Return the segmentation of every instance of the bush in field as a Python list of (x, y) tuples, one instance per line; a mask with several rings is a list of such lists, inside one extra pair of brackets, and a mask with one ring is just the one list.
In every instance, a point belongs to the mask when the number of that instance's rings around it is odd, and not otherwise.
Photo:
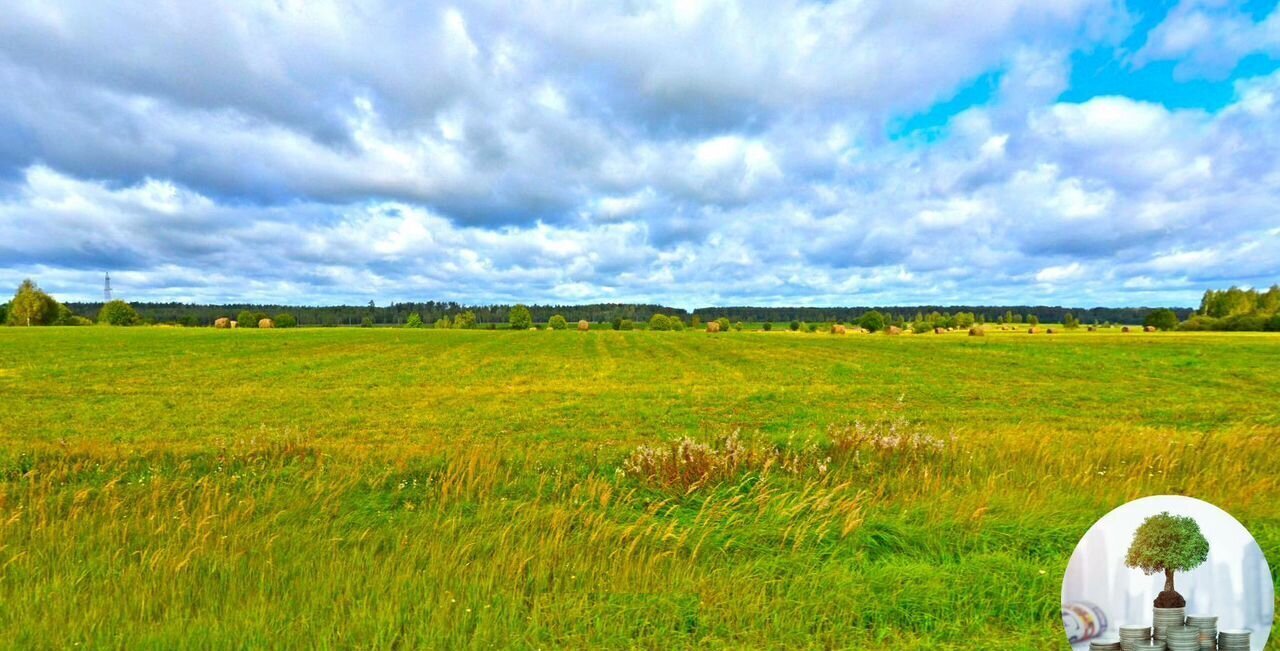
[(716, 323), (718, 323), (720, 327), (720, 332), (728, 332), (731, 326), (730, 321), (725, 317), (721, 317), (716, 319)]
[(1069, 329), (1077, 329), (1080, 325), (1079, 320), (1071, 313), (1067, 313), (1063, 318), (1063, 322), (1064, 328)]
[(668, 319), (671, 331), (683, 331), (686, 327), (684, 323), (680, 317), (676, 316), (669, 316)]
[(477, 324), (476, 317), (473, 311), (467, 310), (455, 316), (453, 322), (453, 327), (457, 329), (475, 329)]
[(762, 330), (767, 332), (772, 330), (772, 323), (768, 321), (765, 321), (762, 325)]
[(1039, 326), (1040, 322), (1039, 318), (1035, 315), (1029, 315), (1026, 321), (1029, 325), (1034, 326)]
[(620, 317), (616, 317), (611, 320), (610, 324), (612, 329), (616, 331), (621, 330), (622, 318)]
[(619, 329), (625, 331), (630, 331), (634, 329), (634, 322), (629, 319), (622, 319), (619, 326)]
[(794, 332), (795, 331), (799, 331), (801, 325), (799, 321), (792, 320), (789, 325), (789, 329)]
[(1280, 332), (1280, 312), (1271, 317), (1268, 321), (1266, 325), (1266, 330), (1274, 332)]
[(438, 319), (434, 323), (434, 328), (441, 329), (448, 329), (452, 327), (452, 323), (450, 319), (446, 314)]
[(1159, 309), (1151, 312), (1144, 318), (1144, 325), (1154, 327), (1160, 330), (1173, 330), (1177, 328), (1179, 322), (1177, 316), (1172, 310), (1166, 309)]
[(260, 312), (253, 312), (248, 310), (244, 310), (238, 313), (236, 320), (239, 328), (256, 328), (261, 320), (269, 318), (267, 314)]
[(671, 327), (669, 319), (665, 315), (659, 314), (654, 314), (649, 321), (648, 328), (649, 330), (660, 331), (669, 331)]
[(744, 328), (745, 327), (743, 323), (744, 322), (738, 321), (733, 325), (733, 329), (736, 331), (741, 332)]
[(819, 330), (819, 325), (815, 323), (810, 323), (805, 326), (808, 333), (815, 333)]
[(557, 330), (563, 330), (567, 329), (568, 325), (567, 321), (564, 316), (557, 314), (550, 317), (547, 324), (550, 329)]
[(911, 322), (910, 327), (914, 334), (922, 334), (928, 332), (933, 329), (934, 326), (929, 321), (921, 320)]
[(366, 316), (362, 318), (360, 326), (362, 328), (370, 328), (374, 327), (374, 321), (372, 316)]
[(276, 328), (295, 328), (298, 326), (298, 322), (295, 316), (290, 313), (280, 313), (275, 316), (274, 320)]
[(693, 315), (690, 324), (690, 328), (694, 330), (700, 330), (703, 324), (702, 319), (697, 315)]
[(103, 325), (116, 326), (131, 326), (140, 324), (142, 320), (135, 310), (127, 303), (121, 300), (114, 300), (104, 304), (98, 315), (98, 323)]
[[(426, 326), (422, 319), (420, 313), (414, 312), (410, 314), (406, 320), (405, 327), (410, 328), (422, 328)], [(280, 323), (279, 318), (277, 318), (277, 324), (279, 327)]]
[(858, 321), (858, 325), (870, 332), (876, 332), (884, 329), (886, 325), (884, 315), (875, 310), (871, 310), (860, 317)]
[(527, 306), (519, 304), (512, 308), (509, 314), (509, 322), (512, 329), (519, 330), (528, 330), (533, 324), (532, 314)]

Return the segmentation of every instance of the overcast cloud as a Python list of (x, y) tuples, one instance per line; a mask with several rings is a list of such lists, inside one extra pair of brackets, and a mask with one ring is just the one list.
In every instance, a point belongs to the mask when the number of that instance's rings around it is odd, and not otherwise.
[[(627, 3), (483, 2), (449, 4), (341, 2), (117, 3), (16, 1), (0, 14), (0, 282), (10, 286), (29, 276), (63, 299), (94, 299), (108, 270), (120, 296), (133, 300), (262, 301), (304, 304), (445, 299), (467, 302), (651, 301), (686, 307), (720, 304), (1040, 303), (1078, 305), (1192, 305), (1207, 287), (1280, 283), (1280, 12), (1216, 2), (1128, 3), (1099, 0), (944, 1)], [(1229, 87), (1227, 104), (1187, 105), (1186, 84)], [(1133, 94), (1090, 94), (1089, 83), (1101, 74), (1133, 78)]]

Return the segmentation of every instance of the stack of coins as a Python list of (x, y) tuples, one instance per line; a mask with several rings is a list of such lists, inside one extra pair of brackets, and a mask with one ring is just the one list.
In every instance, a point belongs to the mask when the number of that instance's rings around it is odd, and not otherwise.
[(1200, 629), (1184, 626), (1171, 626), (1165, 630), (1166, 637), (1166, 641), (1169, 651), (1200, 651)]
[(1165, 651), (1166, 647), (1165, 643), (1161, 641), (1156, 641), (1136, 642), (1133, 648), (1136, 651)]
[(1152, 630), (1150, 626), (1140, 625), (1123, 625), (1118, 629), (1119, 637), (1123, 651), (1134, 651), (1137, 643), (1142, 642), (1143, 643), (1150, 642), (1152, 635)]
[(1186, 626), (1198, 629), (1200, 632), (1200, 647), (1202, 651), (1213, 651), (1217, 638), (1217, 623), (1218, 617), (1213, 615), (1188, 615), (1186, 621)]
[(1122, 651), (1122, 646), (1119, 638), (1113, 637), (1104, 637), (1100, 638), (1096, 638), (1090, 641), (1090, 651)]
[(1185, 625), (1185, 607), (1173, 608), (1161, 608), (1157, 607), (1153, 609), (1153, 638), (1158, 641), (1166, 641), (1165, 630), (1170, 627)]
[(1218, 651), (1246, 651), (1250, 649), (1250, 641), (1251, 631), (1246, 629), (1230, 629), (1220, 631), (1218, 638)]

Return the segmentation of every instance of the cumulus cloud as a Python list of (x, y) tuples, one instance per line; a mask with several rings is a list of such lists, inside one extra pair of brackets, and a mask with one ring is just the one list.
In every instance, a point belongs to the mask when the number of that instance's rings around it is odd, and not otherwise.
[(1259, 53), (1275, 56), (1280, 54), (1280, 8), (1274, 8), (1261, 21), (1256, 21), (1234, 3), (1211, 0), (1181, 0), (1149, 35), (1145, 44), (1135, 55), (1134, 62), (1141, 66), (1153, 61), (1176, 61), (1175, 74), (1181, 79), (1200, 77), (1219, 79), (1227, 77), (1241, 60), (1250, 54)]
[[(67, 298), (89, 298), (108, 269), (123, 293), (142, 298), (295, 302), (438, 299), (467, 301), (661, 301), (684, 306), (712, 303), (847, 304), (925, 302), (1192, 302), (1206, 283), (1262, 284), (1277, 273), (1280, 73), (1234, 81), (1235, 101), (1212, 112), (1111, 95), (1064, 103), (1073, 51), (1122, 38), (1131, 21), (1119, 4), (1102, 0), (998, 1), (977, 12), (962, 2), (465, 3), (423, 6), (245, 2), (229, 8), (18, 1), (0, 24), (0, 283), (30, 275)], [(991, 97), (946, 116), (934, 136), (889, 138), (885, 127), (896, 117), (922, 112), (990, 73), (999, 78)], [(1169, 25), (1205, 7), (1187, 4), (1153, 31), (1139, 60), (1175, 57), (1198, 66), (1194, 48)]]

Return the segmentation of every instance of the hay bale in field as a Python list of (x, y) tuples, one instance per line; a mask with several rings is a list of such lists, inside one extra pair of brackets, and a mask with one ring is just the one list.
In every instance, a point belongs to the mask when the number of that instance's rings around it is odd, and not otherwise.
[(1038, 328), (1037, 328), (1033, 326), (1028, 328), (1027, 333), (1033, 335), (1038, 333), (1039, 332)]
[(1130, 331), (1130, 327), (1128, 326), (1124, 326), (1121, 330), (1122, 333), (1129, 333)]
[(238, 321), (233, 320), (229, 322), (229, 327), (232, 329), (237, 329), (238, 327)]
[(984, 329), (977, 327), (971, 327), (968, 332), (968, 336), (985, 336), (985, 332)]
[(935, 327), (933, 330), (934, 334), (943, 334), (947, 331), (946, 330), (940, 327)]
[(1046, 334), (1054, 334), (1055, 332), (1053, 328), (1047, 328), (1046, 330)]
[(831, 334), (840, 335), (845, 335), (847, 331), (845, 326), (838, 324), (833, 326), (831, 330)]
[(720, 332), (721, 328), (719, 323), (715, 321), (707, 322), (706, 332), (711, 333), (716, 333)]
[(1097, 330), (1096, 326), (1088, 326), (1087, 331), (1090, 332), (1094, 332)]
[(1144, 327), (1144, 332), (1156, 332), (1157, 330), (1158, 329), (1153, 326), (1149, 326), (1149, 325)]
[(217, 318), (214, 322), (214, 327), (217, 329), (228, 329), (231, 327), (231, 323), (230, 318), (223, 317)]
[(577, 327), (578, 331), (588, 331), (590, 328), (590, 323), (586, 320), (579, 320)]
[(274, 328), (275, 325), (273, 320), (269, 318), (263, 318), (258, 323), (258, 328), (263, 329), (269, 329)]
[(902, 329), (896, 326), (890, 326), (884, 331), (888, 335), (902, 335)]

